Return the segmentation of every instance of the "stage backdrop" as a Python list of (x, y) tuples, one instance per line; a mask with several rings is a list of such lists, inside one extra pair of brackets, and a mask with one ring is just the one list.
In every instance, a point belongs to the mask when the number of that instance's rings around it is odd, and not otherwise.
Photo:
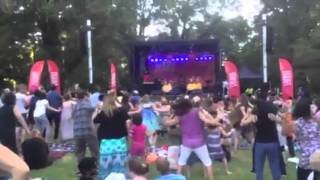
[(157, 79), (161, 81), (165, 80), (168, 81), (175, 81), (173, 82), (182, 81), (187, 81), (192, 77), (200, 77), (203, 84), (205, 84), (209, 82), (215, 82), (215, 61), (201, 61), (191, 60), (188, 62), (181, 62), (153, 63), (149, 63), (148, 66), (149, 72), (152, 79)]
[[(30, 71), (28, 87), (28, 90), (31, 92), (38, 90), (41, 84), (41, 79), (43, 70), (45, 63), (45, 61), (44, 60), (40, 60), (33, 64), (33, 65)], [(61, 93), (61, 89), (60, 74), (59, 68), (54, 61), (50, 60), (47, 60), (47, 62), (49, 73), (49, 78), (50, 84), (54, 84), (57, 88), (57, 90), (60, 94)]]
[(235, 63), (229, 60), (225, 61), (224, 62), (225, 72), (227, 76), (228, 86), (228, 96), (231, 97), (236, 97), (236, 98), (240, 97), (240, 88), (239, 73), (238, 68)]
[(282, 98), (285, 99), (293, 98), (294, 94), (294, 79), (293, 68), (291, 64), (288, 60), (284, 58), (280, 58), (279, 61), (279, 65), (281, 76), (281, 82)]

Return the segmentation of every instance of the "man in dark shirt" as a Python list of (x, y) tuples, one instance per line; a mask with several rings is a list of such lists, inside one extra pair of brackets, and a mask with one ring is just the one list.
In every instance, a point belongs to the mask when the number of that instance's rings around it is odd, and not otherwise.
[[(47, 99), (49, 103), (50, 106), (54, 108), (59, 109), (62, 107), (62, 99), (58, 92), (56, 91), (56, 87), (55, 85), (51, 85), (50, 90), (47, 95)], [(51, 124), (51, 125), (55, 124), (54, 135), (54, 139), (57, 139), (59, 134), (60, 122), (60, 112), (56, 112), (48, 110), (47, 115), (48, 119)]]
[(280, 146), (278, 142), (278, 135), (276, 127), (276, 122), (268, 117), (271, 114), (277, 114), (277, 109), (272, 103), (265, 100), (267, 92), (261, 92), (261, 91), (256, 94), (258, 99), (255, 104), (257, 109), (257, 121), (255, 124), (257, 130), (255, 139), (254, 158), (254, 166), (256, 174), (256, 180), (263, 180), (263, 169), (266, 156), (269, 162), (272, 174), (273, 180), (281, 180), (280, 161)]

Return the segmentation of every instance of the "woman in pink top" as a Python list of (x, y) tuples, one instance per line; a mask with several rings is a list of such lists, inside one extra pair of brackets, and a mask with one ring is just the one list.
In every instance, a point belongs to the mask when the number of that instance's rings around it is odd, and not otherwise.
[(64, 96), (64, 100), (62, 109), (61, 114), (61, 127), (60, 129), (61, 133), (61, 137), (63, 141), (66, 141), (71, 140), (74, 138), (73, 131), (73, 124), (72, 113), (74, 107), (76, 103), (77, 102), (73, 101), (70, 93), (66, 93)]
[(213, 180), (213, 172), (211, 167), (212, 163), (209, 155), (206, 143), (205, 136), (204, 124), (219, 125), (218, 120), (209, 115), (209, 113), (203, 109), (199, 108), (193, 108), (191, 102), (187, 99), (179, 99), (173, 107), (175, 116), (167, 121), (165, 125), (171, 126), (177, 124), (181, 125), (180, 126), (182, 138), (182, 144), (180, 148), (180, 156), (178, 162), (178, 173), (181, 173), (182, 169), (186, 164), (189, 157), (192, 152), (196, 154), (206, 168), (209, 179)]
[(132, 117), (132, 122), (130, 126), (130, 131), (131, 143), (130, 152), (131, 156), (141, 156), (141, 157), (145, 155), (145, 141), (147, 133), (146, 127), (142, 124), (142, 118), (140, 114), (134, 114)]

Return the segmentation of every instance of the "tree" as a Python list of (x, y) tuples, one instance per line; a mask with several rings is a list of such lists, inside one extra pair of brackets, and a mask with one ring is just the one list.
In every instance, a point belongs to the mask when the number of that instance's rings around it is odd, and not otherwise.
[[(292, 62), (296, 71), (297, 85), (301, 85), (307, 82), (312, 87), (314, 91), (320, 91), (320, 85), (317, 83), (320, 79), (317, 75), (317, 70), (320, 66), (319, 59), (320, 50), (319, 41), (320, 34), (319, 30), (320, 16), (319, 9), (320, 11), (320, 2), (316, 0), (302, 1), (298, 0), (284, 1), (266, 0), (262, 2), (265, 4), (264, 12), (269, 12), (268, 23), (270, 25), (274, 28), (275, 36), (274, 47), (274, 51), (269, 61), (272, 66), (275, 66), (279, 57), (286, 57), (293, 61)], [(261, 24), (258, 20), (256, 23), (258, 28), (261, 28)]]

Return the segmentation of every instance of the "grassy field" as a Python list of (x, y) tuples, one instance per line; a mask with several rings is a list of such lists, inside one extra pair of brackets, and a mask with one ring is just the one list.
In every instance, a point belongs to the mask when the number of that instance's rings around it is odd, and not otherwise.
[[(255, 178), (254, 174), (250, 173), (251, 165), (251, 155), (250, 151), (243, 151), (238, 152), (235, 156), (230, 164), (230, 168), (233, 173), (232, 175), (225, 175), (221, 163), (215, 162), (213, 166), (215, 175), (215, 180), (254, 180)], [(73, 154), (69, 154), (64, 157), (60, 160), (56, 161), (52, 166), (42, 170), (32, 171), (32, 178), (41, 177), (46, 179), (44, 180), (73, 180), (77, 179), (75, 174), (77, 173), (76, 166), (76, 162)], [(199, 165), (195, 165), (192, 169), (192, 175), (191, 180), (203, 180), (203, 173), (202, 169)], [(294, 166), (292, 164), (288, 164), (288, 175), (282, 178), (284, 179), (291, 180), (296, 179)], [(265, 180), (272, 180), (271, 175), (269, 170), (269, 166), (266, 162), (265, 169)], [(151, 171), (149, 174), (150, 179), (152, 179), (158, 175), (155, 169), (155, 167), (151, 167)]]

